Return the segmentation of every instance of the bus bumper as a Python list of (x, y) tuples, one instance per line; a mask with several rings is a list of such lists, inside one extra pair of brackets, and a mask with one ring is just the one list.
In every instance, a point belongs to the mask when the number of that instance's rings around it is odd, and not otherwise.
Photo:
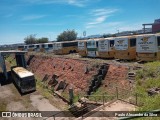
[(141, 61), (153, 61), (157, 60), (157, 54), (155, 53), (137, 53), (136, 56), (136, 60)]
[(86, 57), (87, 55), (86, 51), (78, 51), (78, 54), (83, 57)]
[(108, 52), (98, 52), (98, 57), (103, 58), (114, 58), (114, 52), (112, 51)]

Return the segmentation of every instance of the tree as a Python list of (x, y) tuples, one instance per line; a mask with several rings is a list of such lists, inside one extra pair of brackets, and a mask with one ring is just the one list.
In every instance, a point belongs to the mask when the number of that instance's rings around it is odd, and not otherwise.
[(37, 43), (35, 36), (37, 35), (33, 34), (31, 35), (30, 35), (24, 38), (25, 41), (23, 41), (27, 44), (33, 44)]
[(37, 43), (48, 43), (48, 38), (44, 37), (37, 39)]
[(73, 30), (69, 30), (62, 32), (59, 36), (58, 34), (57, 40), (58, 42), (63, 41), (72, 41), (76, 39), (77, 37), (77, 33)]

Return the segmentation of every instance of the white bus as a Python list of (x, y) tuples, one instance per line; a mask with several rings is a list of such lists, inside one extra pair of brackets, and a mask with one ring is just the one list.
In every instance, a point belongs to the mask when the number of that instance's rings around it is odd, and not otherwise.
[(74, 40), (75, 41), (68, 41), (58, 42), (54, 43), (57, 44), (55, 46), (54, 53), (56, 54), (63, 55), (72, 53), (76, 53), (78, 50), (77, 51), (78, 47), (78, 41)]
[(136, 59), (136, 36), (132, 35), (133, 36), (126, 36), (116, 37), (115, 40), (115, 46), (114, 44), (115, 53), (114, 57), (117, 59), (128, 60), (132, 60)]
[(54, 48), (53, 47), (53, 43), (43, 43), (41, 46), (41, 51), (44, 52), (53, 52)]
[(160, 60), (160, 33), (159, 35), (157, 34), (152, 34), (144, 35), (146, 34), (142, 35), (141, 35), (137, 37), (136, 53), (136, 58), (137, 60), (146, 61)]
[(27, 51), (28, 49), (28, 45), (20, 45), (19, 47), (18, 45), (18, 50), (23, 51)]
[(98, 57), (103, 58), (114, 58), (114, 38), (103, 38), (99, 40), (98, 41), (98, 49), (97, 54), (98, 52)]
[(91, 39), (89, 40), (87, 40), (87, 56), (90, 57), (97, 57), (98, 41), (97, 40)]
[(36, 48), (37, 47), (33, 44), (29, 44), (28, 47), (28, 51), (34, 51)]
[(78, 51), (79, 55), (83, 57), (87, 56), (87, 40), (78, 40)]
[(29, 92), (31, 91), (35, 91), (36, 89), (36, 83), (35, 78), (33, 73), (29, 71), (22, 67), (15, 67), (11, 69), (11, 74), (12, 78), (15, 82), (22, 94), (23, 93)]
[(34, 44), (34, 51), (39, 52), (40, 52), (41, 46), (41, 44)]

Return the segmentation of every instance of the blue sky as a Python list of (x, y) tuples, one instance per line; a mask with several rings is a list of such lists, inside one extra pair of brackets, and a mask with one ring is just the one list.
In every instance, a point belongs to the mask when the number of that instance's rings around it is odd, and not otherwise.
[(56, 40), (58, 34), (59, 34), (65, 30), (70, 29), (74, 29), (78, 34), (78, 36), (82, 36), (84, 31), (86, 31), (87, 35), (99, 34), (110, 33), (116, 33), (118, 29), (121, 33), (121, 31), (142, 29), (142, 23), (152, 23), (156, 19), (160, 18), (160, 0), (0, 0), (0, 44), (23, 43), (25, 37), (31, 34), (36, 34), (37, 38), (43, 37), (47, 37), (51, 40)]

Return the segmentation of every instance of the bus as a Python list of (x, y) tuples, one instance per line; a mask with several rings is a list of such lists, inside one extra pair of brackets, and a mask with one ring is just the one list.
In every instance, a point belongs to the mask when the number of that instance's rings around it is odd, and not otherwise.
[(78, 41), (67, 41), (63, 42), (58, 42), (54, 43), (56, 44), (56, 47), (54, 51), (55, 54), (64, 55), (62, 54), (76, 53), (78, 50)]
[(115, 38), (115, 46), (114, 44), (115, 53), (114, 58), (124, 60), (132, 60), (136, 59), (136, 36), (132, 35), (134, 36), (123, 36)]
[(24, 45), (24, 50), (22, 51), (28, 51), (28, 45)]
[(18, 48), (18, 50), (23, 51), (25, 46), (26, 45), (19, 45)]
[(23, 51), (27, 51), (28, 49), (28, 45), (20, 45), (19, 47), (18, 45), (18, 50)]
[(97, 40), (93, 39), (89, 39), (91, 40), (87, 40), (87, 56), (90, 57), (97, 57), (98, 55), (97, 54), (98, 44), (98, 40), (96, 39)]
[(78, 43), (78, 54), (83, 57), (86, 57), (87, 55), (87, 40), (79, 40)]
[(41, 44), (34, 44), (34, 50), (32, 51), (40, 52), (41, 48)]
[(28, 51), (35, 51), (36, 47), (37, 46), (33, 44), (29, 44), (31, 45), (28, 45)]
[(29, 71), (22, 67), (15, 67), (11, 68), (11, 74), (12, 78), (15, 82), (16, 85), (22, 94), (23, 93), (34, 91), (36, 90), (36, 83), (35, 78), (33, 73)]
[(138, 36), (137, 37), (136, 52), (136, 59), (140, 61), (149, 61), (160, 60), (160, 33), (159, 35), (157, 34), (146, 34)]
[(56, 49), (56, 43), (58, 42), (53, 42), (53, 53)]
[(98, 49), (97, 54), (98, 52), (98, 57), (103, 58), (114, 58), (114, 38), (104, 38), (99, 40), (98, 41)]
[(54, 47), (53, 49), (53, 43), (43, 43), (41, 46), (41, 52), (53, 52)]

